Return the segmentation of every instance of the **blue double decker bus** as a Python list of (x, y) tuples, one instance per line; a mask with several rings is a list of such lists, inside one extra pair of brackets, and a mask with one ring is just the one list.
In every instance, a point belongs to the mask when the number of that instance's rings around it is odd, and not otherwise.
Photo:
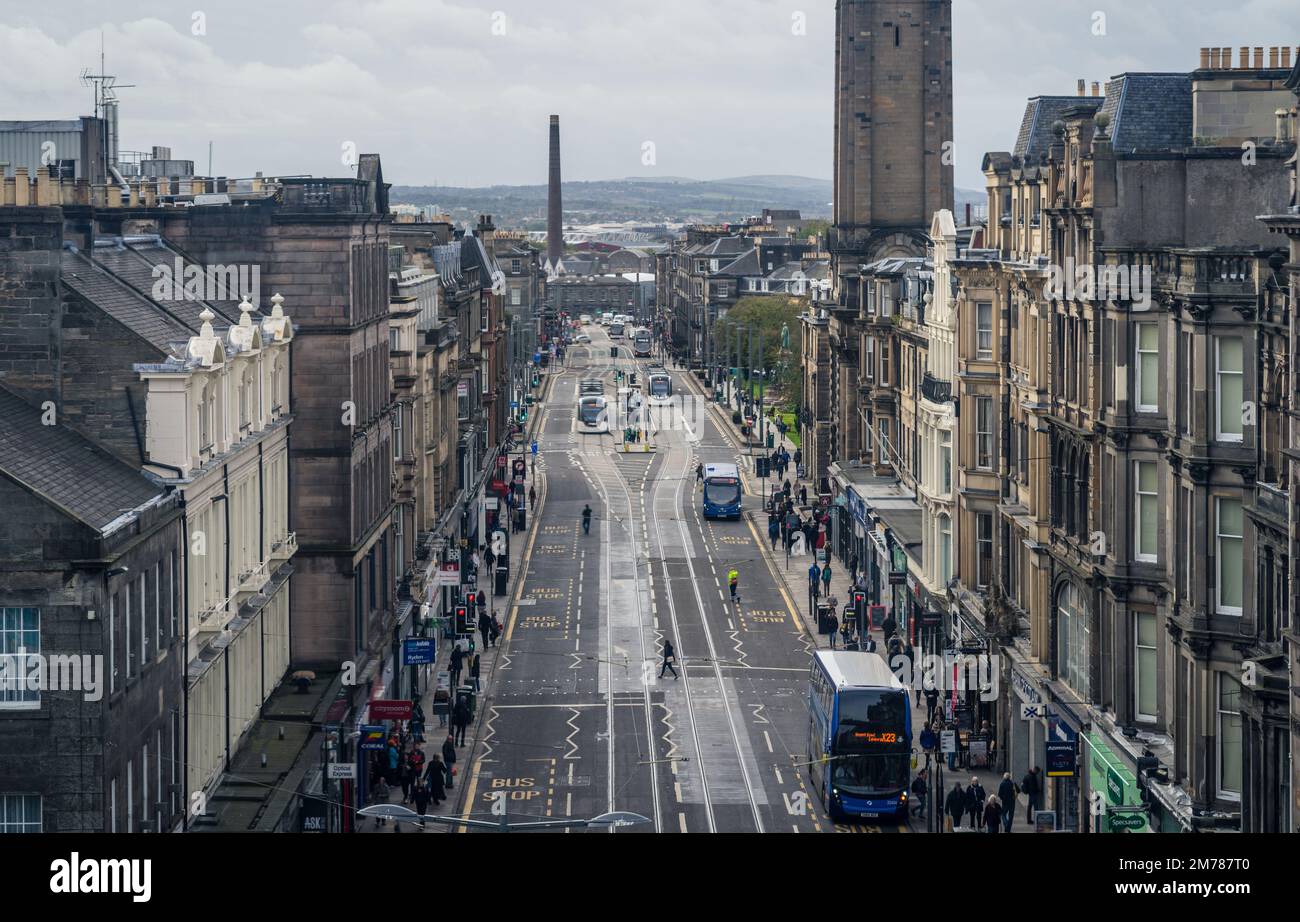
[(809, 741), (809, 776), (831, 818), (837, 821), (855, 816), (906, 820), (911, 766), (911, 712), (907, 690), (882, 657), (872, 652), (816, 650), (812, 658), (809, 693), (810, 726)]
[(703, 482), (703, 514), (705, 518), (740, 517), (741, 509), (742, 486), (738, 466), (734, 464), (718, 463), (705, 464)]

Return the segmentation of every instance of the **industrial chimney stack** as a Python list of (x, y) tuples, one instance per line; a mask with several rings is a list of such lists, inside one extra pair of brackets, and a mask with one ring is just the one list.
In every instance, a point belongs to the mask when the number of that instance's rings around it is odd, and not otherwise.
[(563, 254), (560, 154), (559, 119), (558, 115), (550, 115), (549, 157), (549, 182), (547, 224), (547, 261), (553, 269), (558, 268)]

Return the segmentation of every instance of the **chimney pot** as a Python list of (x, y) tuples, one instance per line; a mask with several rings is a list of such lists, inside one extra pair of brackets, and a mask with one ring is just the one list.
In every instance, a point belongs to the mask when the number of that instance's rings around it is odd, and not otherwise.
[(1100, 88), (1100, 84), (1097, 80), (1092, 83), (1092, 97), (1099, 97), (1101, 94)]
[(1261, 70), (1264, 66), (1264, 48), (1261, 46), (1256, 46), (1254, 50), (1254, 67)]
[(1239, 69), (1248, 69), (1250, 65), (1249, 60), (1249, 56), (1250, 50), (1248, 46), (1241, 46), (1239, 56)]
[(1284, 46), (1280, 48), (1281, 61), (1280, 59), (1280, 67), (1288, 69), (1291, 67), (1291, 50), (1289, 46)]
[(1221, 53), (1222, 67), (1225, 69), (1231, 69), (1232, 66), (1231, 61), (1231, 47), (1224, 47), (1221, 49), (1222, 55)]
[(1208, 69), (1210, 65), (1209, 62), (1209, 55), (1210, 53), (1208, 47), (1202, 47), (1200, 50), (1200, 69)]
[(1081, 97), (1086, 95), (1085, 89), (1086, 83), (1085, 79), (1081, 78), (1077, 82), (1077, 95)]
[(1275, 69), (1279, 66), (1279, 48), (1275, 46), (1269, 47), (1269, 67)]

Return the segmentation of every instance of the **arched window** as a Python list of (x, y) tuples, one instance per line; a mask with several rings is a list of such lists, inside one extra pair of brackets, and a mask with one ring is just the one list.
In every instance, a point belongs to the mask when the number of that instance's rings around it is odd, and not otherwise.
[(1086, 701), (1089, 697), (1090, 625), (1090, 612), (1082, 594), (1074, 583), (1065, 583), (1058, 592), (1057, 603), (1057, 670), (1059, 678), (1073, 689)]

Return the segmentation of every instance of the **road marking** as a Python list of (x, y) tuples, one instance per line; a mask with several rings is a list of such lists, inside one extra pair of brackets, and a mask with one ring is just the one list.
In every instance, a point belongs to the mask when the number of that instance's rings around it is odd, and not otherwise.
[(679, 827), (681, 833), (686, 833), (688, 832), (687, 828), (686, 817), (684, 813), (679, 813)]

